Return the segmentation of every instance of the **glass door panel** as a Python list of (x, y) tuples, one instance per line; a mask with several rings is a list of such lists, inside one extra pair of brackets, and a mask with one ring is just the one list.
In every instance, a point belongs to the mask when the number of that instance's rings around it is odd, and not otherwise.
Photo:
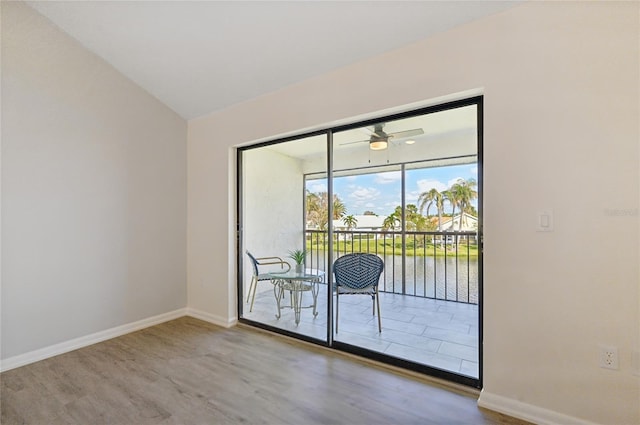
[[(452, 161), (440, 161), (417, 163), (405, 171), (406, 183), (406, 207), (405, 294), (421, 304), (421, 310), (411, 322), (424, 324), (422, 336), (432, 344), (428, 351), (406, 351), (407, 358), (422, 361), (429, 365), (478, 379), (478, 296), (479, 284), (478, 265), (477, 162), (475, 154)], [(466, 192), (466, 198), (459, 197)]]
[[(241, 174), (240, 218), (241, 228), (240, 246), (242, 250), (241, 291), (242, 301), (240, 307), (241, 317), (264, 325), (311, 338), (327, 341), (327, 309), (322, 300), (326, 299), (326, 271), (312, 264), (306, 248), (305, 223), (305, 198), (304, 175), (309, 172), (321, 172), (326, 169), (327, 136), (325, 134), (241, 150), (240, 163)], [(296, 271), (297, 260), (303, 265)], [(294, 251), (303, 251), (301, 256), (296, 256)], [(254, 258), (257, 265), (257, 272), (254, 266)]]
[(386, 131), (399, 132), (400, 128), (389, 122), (376, 122), (369, 125), (334, 133), (333, 188), (335, 194), (344, 205), (342, 216), (334, 220), (334, 260), (352, 253), (364, 253), (376, 255), (384, 261), (384, 267), (378, 285), (381, 314), (382, 334), (379, 330), (377, 307), (374, 296), (363, 294), (334, 294), (334, 317), (338, 331), (334, 333), (334, 341), (385, 354), (390, 345), (386, 335), (391, 336), (392, 319), (394, 315), (387, 302), (388, 295), (401, 292), (403, 283), (402, 196), (402, 146), (385, 137)]
[(373, 253), (384, 260), (384, 270), (378, 284), (381, 325), (379, 332), (377, 313), (371, 296), (353, 295), (334, 296), (334, 310), (339, 310), (335, 341), (363, 348), (382, 355), (468, 377), (478, 379), (479, 340), (478, 335), (478, 288), (477, 117), (476, 104), (393, 120), (377, 122), (333, 134), (333, 189), (342, 207), (342, 217), (334, 217), (334, 259), (351, 252)]

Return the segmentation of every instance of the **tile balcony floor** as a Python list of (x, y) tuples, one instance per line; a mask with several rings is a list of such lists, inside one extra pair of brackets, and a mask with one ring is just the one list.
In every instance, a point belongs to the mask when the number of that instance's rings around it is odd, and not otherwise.
[[(341, 295), (339, 307), (339, 332), (334, 335), (335, 340), (369, 349), (374, 351), (478, 379), (478, 306), (474, 305), (380, 292), (380, 304), (382, 324), (382, 333), (378, 332), (377, 316), (372, 316), (372, 297), (361, 295)], [(321, 285), (318, 297), (318, 314), (315, 318), (310, 308), (302, 309), (300, 323), (295, 325), (293, 309), (287, 308), (282, 309), (282, 315), (278, 320), (275, 314), (277, 310), (274, 293), (269, 283), (261, 283), (252, 312), (248, 311), (250, 306), (245, 303), (245, 318), (322, 340), (326, 339), (327, 314), (326, 285)], [(306, 291), (303, 295), (303, 307), (311, 305), (313, 296)], [(289, 299), (288, 294), (283, 303), (288, 305)]]

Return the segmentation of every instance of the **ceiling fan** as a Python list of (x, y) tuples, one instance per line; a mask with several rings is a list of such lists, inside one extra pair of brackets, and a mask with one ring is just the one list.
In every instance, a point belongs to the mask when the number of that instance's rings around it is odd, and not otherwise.
[(341, 145), (345, 145), (368, 142), (371, 150), (382, 150), (387, 149), (390, 139), (395, 139), (411, 137), (424, 134), (424, 130), (420, 128), (390, 133), (386, 133), (383, 129), (384, 123), (374, 124), (374, 130), (365, 127), (364, 129), (371, 133), (369, 139), (352, 142), (344, 143)]

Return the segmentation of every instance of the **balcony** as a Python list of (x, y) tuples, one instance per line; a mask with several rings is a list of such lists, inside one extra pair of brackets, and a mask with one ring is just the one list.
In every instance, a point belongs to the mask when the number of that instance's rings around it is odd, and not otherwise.
[[(475, 232), (414, 232), (338, 231), (333, 234), (334, 258), (352, 252), (368, 252), (381, 256), (385, 261), (385, 269), (380, 284), (380, 299), (383, 332), (378, 332), (376, 318), (372, 315), (371, 298), (363, 296), (340, 296), (340, 325), (336, 340), (402, 359), (478, 379), (478, 252)], [(254, 312), (246, 317), (283, 329), (324, 340), (326, 336), (327, 286), (321, 284), (318, 299), (319, 316), (314, 318), (310, 311), (303, 311), (299, 325), (295, 325), (292, 311), (286, 311), (280, 319), (276, 319), (273, 291), (263, 291), (256, 297)], [(307, 267), (328, 271), (328, 234), (322, 231), (308, 230), (306, 234)], [(310, 294), (305, 294), (304, 304), (311, 304)]]
[[(390, 293), (478, 305), (478, 257), (477, 236), (476, 232), (424, 232), (364, 231), (336, 231), (333, 235), (334, 257), (336, 258), (347, 253), (356, 252), (372, 253), (382, 257), (385, 262), (385, 268), (380, 285), (380, 291)], [(306, 230), (306, 244), (308, 252), (307, 267), (328, 271), (327, 260), (328, 237), (327, 232)]]

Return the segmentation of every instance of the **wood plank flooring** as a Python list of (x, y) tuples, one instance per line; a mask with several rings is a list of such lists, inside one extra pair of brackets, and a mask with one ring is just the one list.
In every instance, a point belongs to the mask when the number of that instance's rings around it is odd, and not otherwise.
[(524, 422), (478, 408), (474, 397), (327, 350), (242, 326), (224, 329), (190, 317), (178, 319), (0, 374), (0, 421), (3, 425), (16, 424), (239, 424), (507, 424), (518, 425)]

